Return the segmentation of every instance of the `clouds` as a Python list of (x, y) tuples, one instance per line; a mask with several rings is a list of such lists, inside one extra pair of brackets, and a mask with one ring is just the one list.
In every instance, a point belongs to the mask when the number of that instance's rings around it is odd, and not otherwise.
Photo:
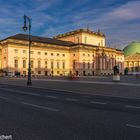
[(126, 44), (134, 40), (140, 40), (140, 33), (138, 29), (140, 28), (140, 1), (130, 1), (125, 3), (109, 7), (105, 7), (92, 9), (88, 9), (87, 11), (75, 16), (74, 19), (74, 23), (80, 26), (83, 26), (89, 24), (92, 30), (93, 29), (94, 30), (100, 28), (106, 34), (107, 40), (108, 45), (114, 46), (119, 48), (123, 48)]
[(107, 0), (109, 1), (101, 0), (96, 1), (90, 0), (76, 0), (78, 1), (73, 0), (69, 1), (63, 0), (28, 0), (28, 2), (25, 0), (6, 0), (8, 1), (0, 0), (0, 30), (1, 30), (0, 39), (7, 36), (18, 33), (23, 33), (21, 28), (23, 25), (23, 15), (26, 14), (32, 18), (32, 34), (35, 35), (48, 36), (52, 36), (57, 34), (66, 32), (74, 29), (86, 27), (88, 24), (92, 30), (97, 30), (99, 27), (106, 34), (107, 38), (107, 42), (112, 46), (116, 46), (120, 48), (124, 45), (134, 40), (139, 40), (140, 33), (138, 29), (140, 26), (140, 0), (122, 0)]
[(118, 8), (117, 8), (114, 10), (109, 14), (111, 17), (116, 17), (114, 18), (121, 19), (123, 21), (129, 20), (133, 20), (139, 18), (140, 20), (140, 13), (139, 15), (140, 9), (140, 1), (131, 1), (133, 2), (129, 2), (123, 5)]

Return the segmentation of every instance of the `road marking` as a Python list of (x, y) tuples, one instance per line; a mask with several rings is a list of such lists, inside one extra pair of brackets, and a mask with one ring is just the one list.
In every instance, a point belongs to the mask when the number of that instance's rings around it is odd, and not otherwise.
[(8, 98), (6, 97), (0, 96), (1, 99), (8, 100)]
[(78, 101), (78, 99), (68, 98), (65, 99), (69, 101), (74, 101), (74, 102)]
[(100, 102), (92, 101), (89, 103), (96, 104), (102, 104), (103, 105), (108, 104), (104, 102)]
[(140, 126), (131, 124), (126, 124), (127, 127), (135, 128), (140, 129)]
[(57, 109), (44, 106), (43, 106), (32, 104), (25, 102), (21, 102), (21, 104), (22, 104), (34, 107), (41, 109), (43, 109), (51, 111), (58, 112), (60, 110)]
[(55, 96), (47, 96), (45, 97), (52, 98), (58, 98)]
[(1, 89), (7, 91), (16, 92), (17, 93), (29, 95), (38, 96), (42, 96), (40, 94), (36, 93), (36, 94), (29, 92), (25, 92), (23, 91), (10, 89), (0, 88)]
[(140, 107), (138, 106), (125, 105), (126, 108), (129, 108), (140, 109)]

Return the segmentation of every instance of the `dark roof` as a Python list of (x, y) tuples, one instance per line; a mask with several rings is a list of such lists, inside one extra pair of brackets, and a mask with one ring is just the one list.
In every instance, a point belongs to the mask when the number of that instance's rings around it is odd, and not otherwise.
[[(55, 39), (43, 37), (33, 36), (31, 36), (31, 41), (36, 42), (44, 43), (48, 44), (52, 44), (66, 46), (70, 46), (74, 44), (73, 42), (65, 41), (63, 41)], [(9, 38), (7, 38), (3, 40), (10, 39), (25, 40), (28, 40), (28, 35), (22, 34), (16, 34), (16, 35), (8, 37)]]
[(81, 43), (77, 43), (70, 45), (73, 46), (81, 45), (93, 47), (97, 47), (99, 46), (89, 44)]

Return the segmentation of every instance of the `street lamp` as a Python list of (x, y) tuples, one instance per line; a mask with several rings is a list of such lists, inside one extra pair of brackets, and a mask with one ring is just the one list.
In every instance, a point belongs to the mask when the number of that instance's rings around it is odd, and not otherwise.
[[(29, 37), (28, 35), (29, 39), (29, 57), (28, 70), (28, 75), (27, 86), (31, 86), (32, 85), (31, 78), (31, 68), (30, 57), (31, 43), (31, 20), (28, 16), (24, 15), (24, 24), (23, 29), (26, 33), (27, 30), (29, 30)], [(26, 24), (27, 20), (29, 24), (28, 26), (28, 28)]]

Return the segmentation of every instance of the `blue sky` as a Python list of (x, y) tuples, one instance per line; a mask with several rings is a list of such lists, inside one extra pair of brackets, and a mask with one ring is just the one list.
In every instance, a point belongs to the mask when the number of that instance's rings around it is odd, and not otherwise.
[(40, 36), (49, 37), (62, 33), (73, 30), (81, 28), (85, 28), (89, 26), (91, 30), (96, 31), (99, 29), (106, 34), (107, 41), (107, 45), (118, 48), (122, 49), (124, 46), (132, 41), (140, 41), (140, 0), (0, 0), (0, 40), (14, 34), (21, 33), (25, 33), (22, 31), (23, 21), (23, 15), (25, 14), (32, 18), (32, 34)]

